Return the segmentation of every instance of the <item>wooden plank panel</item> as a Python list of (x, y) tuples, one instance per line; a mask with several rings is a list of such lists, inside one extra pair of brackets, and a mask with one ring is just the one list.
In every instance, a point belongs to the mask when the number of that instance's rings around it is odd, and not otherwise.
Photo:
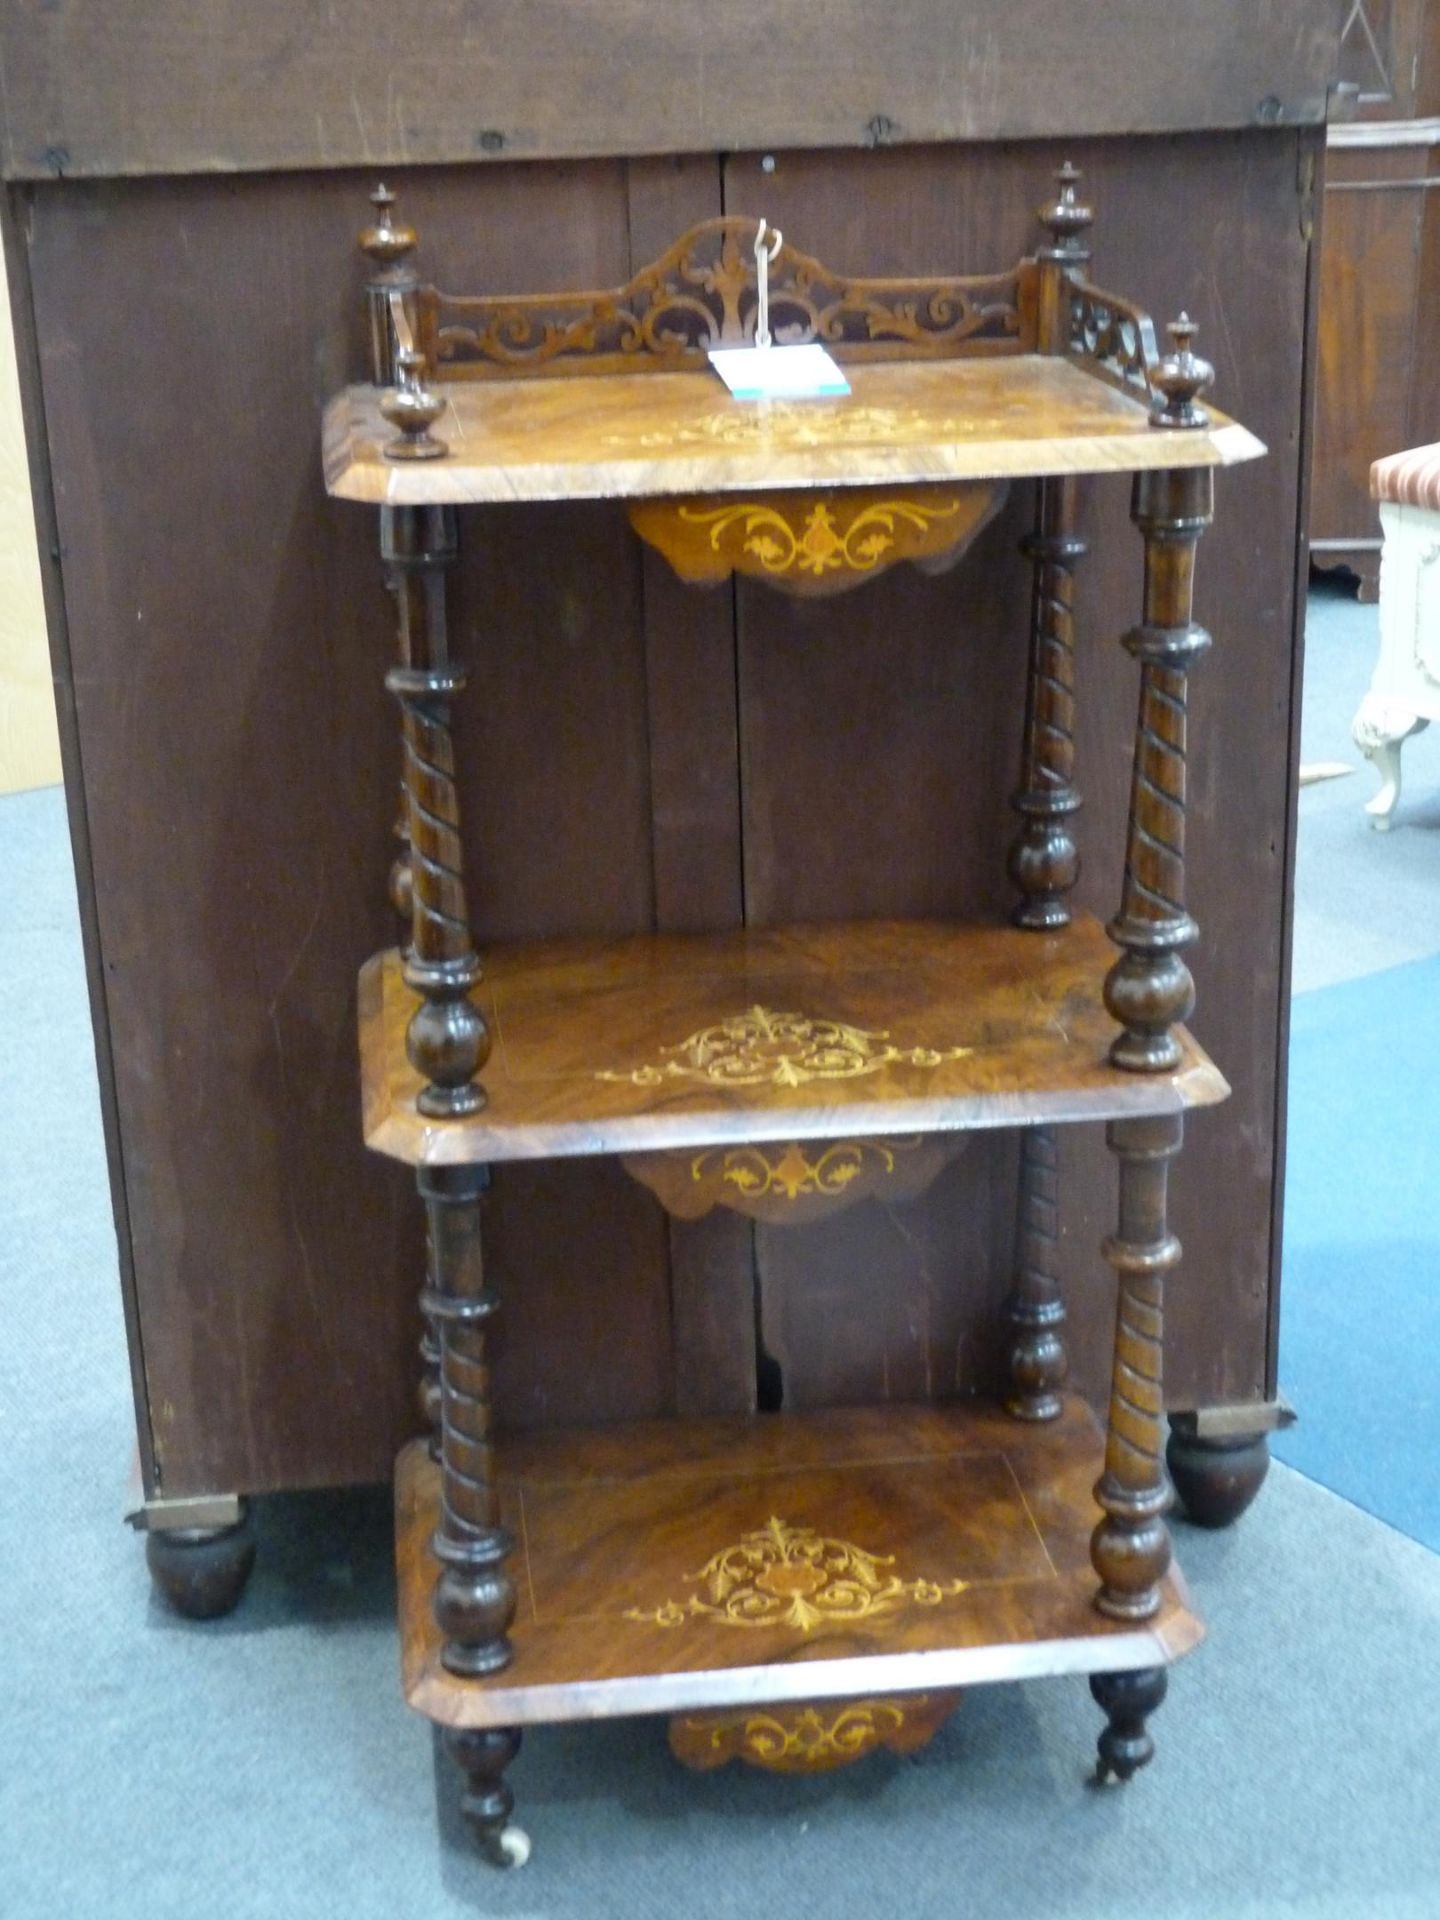
[[(1257, 136), (1214, 136), (1127, 149), (1069, 143), (1097, 209), (1095, 278), (1124, 288), (1162, 319), (1184, 306), (1203, 323), (1201, 347), (1217, 363), (1216, 397), (1270, 444), (1270, 459), (1220, 477), (1216, 528), (1200, 548), (1197, 614), (1217, 634), (1216, 648), (1193, 676), (1192, 900), (1200, 925), (1196, 1029), (1236, 1088), (1222, 1114), (1196, 1118), (1174, 1184), (1186, 1265), (1172, 1290), (1170, 1400), (1183, 1406), (1263, 1393), (1278, 1059), (1290, 673), (1296, 614), (1293, 567), (1307, 248), (1298, 217), (1296, 143)], [(1016, 778), (1026, 610), (1025, 572), (1014, 555), (1026, 514), (1019, 499), (981, 535), (957, 574), (933, 582), (892, 575), (825, 606), (794, 606), (745, 583), (739, 588), (748, 916), (762, 924), (806, 914), (1005, 913), (1004, 854), (1013, 830), (1005, 799)], [(786, 1405), (912, 1390), (918, 1377), (941, 1391), (994, 1387), (997, 1347), (957, 1341), (955, 1327), (998, 1305), (1007, 1284), (1014, 1144), (979, 1142), (898, 1222), (916, 1249), (888, 1257), (893, 1338), (863, 1380), (848, 1362), (833, 1376), (829, 1333), (847, 1288), (857, 1303), (873, 1301), (879, 1228), (861, 1229), (862, 1208), (818, 1228), (757, 1230), (767, 1328), (784, 1327)], [(772, 175), (739, 158), (728, 169), (727, 205), (758, 209), (820, 255), (864, 260), (877, 272), (969, 270), (1014, 250), (1060, 148), (966, 154), (781, 156)], [(1081, 904), (1104, 916), (1118, 901), (1136, 678), (1115, 638), (1138, 616), (1141, 560), (1123, 483), (1092, 484), (1083, 514), (1093, 548), (1078, 590)], [(1114, 1177), (1097, 1129), (1067, 1133), (1061, 1259), (1073, 1306), (1071, 1347), (1078, 1384), (1098, 1398), (1107, 1383), (1111, 1283), (1097, 1252), (1113, 1212)], [(988, 1233), (938, 1276), (930, 1208), (963, 1214), (966, 1195)], [(1193, 246), (1173, 244), (1181, 212)]]
[(1431, 161), (1428, 149), (1335, 151), (1328, 158), (1325, 212), (1326, 241), (1321, 254), (1311, 538), (1323, 542), (1379, 540), (1378, 511), (1369, 496), (1368, 473), (1374, 459), (1416, 443), (1409, 424), (1412, 372), (1416, 359), (1417, 294), (1422, 258), (1421, 235), (1431, 194), (1399, 183), (1424, 175)]
[[(411, 1415), (422, 1224), (412, 1191), (360, 1146), (352, 997), (358, 960), (393, 933), (383, 894), (398, 765), (395, 717), (380, 684), (394, 646), (370, 511), (327, 503), (319, 479), (319, 410), (325, 394), (362, 362), (355, 231), (370, 176), (40, 188), (27, 211), (106, 1002), (159, 1488), (168, 1494), (384, 1477)], [(473, 672), (458, 724), (480, 935), (647, 929), (653, 915), (639, 558), (621, 516), (602, 508), (468, 523), (453, 589), (454, 644)], [(509, 1418), (576, 1418), (672, 1403), (664, 1216), (617, 1168), (497, 1180), (489, 1208), (497, 1276), (515, 1311), (496, 1386)], [(626, 179), (621, 167), (424, 176), (406, 195), (435, 269), (567, 284), (628, 272)], [(624, 1335), (597, 1368), (589, 1328), (600, 1300)], [(152, 313), (163, 283), (166, 321), (160, 338), (118, 316)]]
[(354, 0), (340, 12), (311, 0), (8, 0), (0, 15), (6, 177), (174, 173), (725, 150), (1045, 136), (1058, 126), (1097, 135), (1322, 119), (1340, 26), (1333, 0), (1256, 7), (1251, 0), (1172, 0), (1157, 33), (1153, 0), (1073, 0), (1059, 17), (1051, 0), (912, 0), (881, 15), (862, 0), (792, 0), (760, 10), (749, 0), (577, 0), (439, 0), (422, 10), (383, 0)]

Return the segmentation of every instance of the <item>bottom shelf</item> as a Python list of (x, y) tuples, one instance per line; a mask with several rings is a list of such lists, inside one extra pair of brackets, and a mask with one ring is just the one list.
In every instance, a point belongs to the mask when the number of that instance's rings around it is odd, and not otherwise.
[(440, 1476), (422, 1441), (405, 1448), (397, 1465), (397, 1551), (404, 1688), (408, 1704), (441, 1725), (513, 1725), (914, 1690), (1169, 1664), (1204, 1637), (1177, 1571), (1165, 1580), (1161, 1612), (1141, 1627), (1109, 1621), (1095, 1611), (1088, 1543), (1097, 1515), (1091, 1489), (1101, 1467), (1102, 1437), (1089, 1408), (1071, 1399), (1056, 1422), (1031, 1426), (988, 1408), (894, 1407), (554, 1431), (511, 1440), (498, 1455), (503, 1516), (517, 1543), (510, 1564), (518, 1595), (512, 1665), (484, 1681), (447, 1674), (430, 1608)]

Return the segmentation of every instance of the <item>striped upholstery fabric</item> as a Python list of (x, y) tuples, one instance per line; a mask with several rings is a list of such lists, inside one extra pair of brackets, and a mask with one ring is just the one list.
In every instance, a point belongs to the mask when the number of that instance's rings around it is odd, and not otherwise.
[(1440, 444), (1433, 444), (1386, 457), (1373, 463), (1370, 472), (1370, 494), (1376, 501), (1440, 511)]

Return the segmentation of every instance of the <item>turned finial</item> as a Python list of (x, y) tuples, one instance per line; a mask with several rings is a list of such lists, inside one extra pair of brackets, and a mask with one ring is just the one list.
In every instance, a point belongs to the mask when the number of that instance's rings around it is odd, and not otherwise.
[(413, 228), (405, 224), (396, 224), (392, 216), (397, 196), (381, 182), (368, 197), (377, 214), (374, 224), (364, 229), (359, 237), (359, 245), (378, 270), (392, 269), (398, 266), (417, 246), (417, 234)]
[(414, 346), (403, 347), (395, 356), (398, 384), (382, 393), (379, 404), (382, 416), (401, 433), (399, 438), (386, 444), (383, 453), (388, 460), (413, 461), (443, 457), (447, 451), (445, 443), (428, 431), (444, 410), (444, 401), (422, 382), (426, 361), (424, 353)]
[(1056, 172), (1057, 197), (1053, 203), (1039, 209), (1037, 218), (1050, 234), (1051, 246), (1046, 255), (1071, 264), (1078, 264), (1090, 258), (1083, 237), (1093, 223), (1093, 210), (1076, 199), (1076, 188), (1082, 176), (1079, 169), (1067, 160)]
[(1205, 408), (1197, 403), (1197, 396), (1213, 384), (1214, 367), (1191, 350), (1197, 327), (1184, 312), (1167, 327), (1172, 349), (1160, 362), (1151, 378), (1156, 395), (1151, 408), (1152, 425), (1169, 428), (1199, 428), (1209, 425), (1210, 417)]

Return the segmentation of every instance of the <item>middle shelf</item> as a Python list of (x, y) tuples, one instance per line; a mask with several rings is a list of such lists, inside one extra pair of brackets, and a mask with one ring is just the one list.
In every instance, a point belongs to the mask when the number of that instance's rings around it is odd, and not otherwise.
[(493, 949), (474, 997), (489, 1025), (494, 1047), (480, 1074), (488, 1104), (470, 1119), (431, 1121), (416, 1111), (421, 1079), (405, 1056), (405, 1029), (417, 1002), (394, 951), (374, 956), (361, 971), (359, 998), (365, 1138), (370, 1147), (410, 1164), (442, 1165), (635, 1152), (734, 1143), (941, 1132), (1165, 1114), (1222, 1101), (1230, 1089), (1217, 1067), (1182, 1028), (1180, 1065), (1171, 1073), (1141, 1074), (1111, 1068), (1106, 1055), (1117, 1029), (1102, 1005), (1102, 984), (1116, 953), (1097, 921), (1085, 915), (1055, 934), (934, 922), (865, 921), (719, 934), (552, 941)]

